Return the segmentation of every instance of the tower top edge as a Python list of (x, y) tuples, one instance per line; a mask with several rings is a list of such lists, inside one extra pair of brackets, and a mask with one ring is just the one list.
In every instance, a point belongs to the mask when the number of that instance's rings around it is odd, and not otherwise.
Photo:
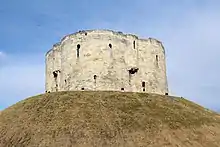
[(80, 34), (84, 34), (84, 35), (88, 33), (112, 33), (114, 35), (119, 35), (125, 37), (132, 37), (137, 40), (144, 41), (154, 41), (163, 46), (162, 42), (159, 40), (155, 38), (150, 37), (146, 38), (140, 38), (136, 35), (129, 33), (124, 33), (120, 31), (118, 31), (107, 29), (90, 29), (86, 30), (80, 30), (76, 32), (69, 34), (68, 34), (61, 39), (60, 42), (54, 44), (52, 48), (52, 49), (49, 50), (46, 54), (46, 55), (51, 52), (54, 48), (60, 46), (62, 43), (63, 42), (69, 38)]

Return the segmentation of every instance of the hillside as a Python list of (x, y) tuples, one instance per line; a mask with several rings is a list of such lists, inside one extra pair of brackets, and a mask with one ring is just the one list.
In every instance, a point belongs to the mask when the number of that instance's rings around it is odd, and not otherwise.
[(63, 92), (49, 93), (36, 96), (23, 100), (1, 112), (0, 117), (0, 147), (9, 147), (13, 146), (20, 147), (44, 147), (48, 146), (53, 147), (60, 147), (83, 146), (87, 147), (96, 146), (117, 146), (132, 147), (136, 146), (159, 147), (220, 147), (220, 119), (219, 115), (185, 99), (181, 98), (151, 94), (112, 92), (85, 92)]

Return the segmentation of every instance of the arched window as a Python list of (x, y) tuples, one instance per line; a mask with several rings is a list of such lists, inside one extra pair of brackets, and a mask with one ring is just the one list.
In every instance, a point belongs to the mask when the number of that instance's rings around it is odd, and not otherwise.
[(133, 47), (135, 50), (135, 41), (133, 41)]
[(112, 48), (112, 44), (109, 44), (109, 47)]
[(77, 49), (80, 49), (80, 44), (77, 44)]
[(80, 44), (78, 44), (77, 47), (77, 58), (79, 58), (79, 54)]

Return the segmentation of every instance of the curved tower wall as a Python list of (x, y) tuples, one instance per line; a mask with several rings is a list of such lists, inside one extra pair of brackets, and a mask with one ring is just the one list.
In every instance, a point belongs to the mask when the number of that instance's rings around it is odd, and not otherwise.
[(145, 39), (140, 39), (133, 35), (127, 35), (113, 31), (103, 30), (92, 30), (88, 31), (83, 31), (67, 36), (58, 44), (54, 45), (53, 49), (46, 54), (46, 92), (77, 90), (120, 91), (141, 92), (156, 93), (163, 94), (168, 92), (166, 72), (165, 55), (164, 49), (162, 43), (153, 38)]

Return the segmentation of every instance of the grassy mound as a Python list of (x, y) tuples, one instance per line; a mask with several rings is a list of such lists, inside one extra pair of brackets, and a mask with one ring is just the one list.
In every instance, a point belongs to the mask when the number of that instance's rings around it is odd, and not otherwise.
[(219, 115), (185, 99), (181, 98), (152, 94), (134, 93), (110, 92), (85, 92), (61, 92), (51, 93), (35, 96), (19, 102), (1, 112), (0, 117), (0, 147), (18, 146), (43, 147), (49, 146), (54, 147), (89, 146), (128, 146), (167, 147), (220, 147), (220, 119)]

